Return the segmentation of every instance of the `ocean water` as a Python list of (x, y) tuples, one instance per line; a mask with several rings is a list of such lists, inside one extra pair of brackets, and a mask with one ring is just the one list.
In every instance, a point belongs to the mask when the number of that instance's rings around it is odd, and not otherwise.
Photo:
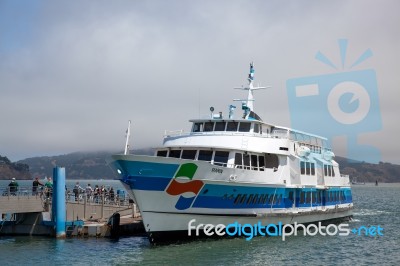
[(370, 236), (351, 234), (347, 236), (295, 236), (289, 237), (284, 241), (278, 237), (257, 237), (248, 242), (243, 238), (228, 238), (213, 240), (204, 240), (186, 243), (163, 246), (151, 246), (146, 237), (128, 237), (117, 240), (103, 239), (70, 239), (60, 240), (44, 237), (0, 237), (0, 265), (23, 265), (27, 264), (56, 265), (133, 265), (137, 264), (150, 265), (295, 265), (306, 263), (310, 265), (368, 265), (372, 264), (391, 265), (400, 265), (400, 184), (381, 184), (377, 187), (372, 184), (353, 186), (353, 197), (355, 208), (353, 221), (348, 223), (350, 228), (357, 228), (361, 226), (376, 226), (380, 225), (383, 229), (383, 236)]

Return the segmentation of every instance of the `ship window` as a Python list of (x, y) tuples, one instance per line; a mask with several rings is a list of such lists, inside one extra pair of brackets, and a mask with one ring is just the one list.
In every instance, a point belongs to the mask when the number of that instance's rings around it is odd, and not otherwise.
[(214, 157), (214, 163), (215, 165), (226, 166), (227, 162), (228, 162), (229, 152), (225, 151), (216, 151)]
[(193, 132), (202, 132), (203, 130), (203, 123), (194, 123), (193, 130)]
[(250, 129), (251, 123), (245, 122), (240, 122), (239, 127), (239, 132), (250, 132)]
[(224, 131), (225, 129), (225, 124), (227, 123), (223, 122), (217, 122), (215, 123), (215, 127), (214, 131)]
[(169, 155), (169, 157), (176, 158), (180, 158), (181, 150), (170, 150)]
[(308, 162), (306, 162), (306, 175), (310, 175), (310, 163)]
[(240, 204), (243, 204), (245, 201), (247, 197), (247, 195), (243, 195), (240, 201)]
[(264, 206), (266, 204), (268, 200), (268, 196), (270, 195), (266, 194), (265, 195), (265, 199), (264, 197), (263, 202)]
[(301, 191), (300, 196), (299, 203), (302, 204), (303, 204), (305, 200), (305, 196), (303, 191)]
[(260, 125), (256, 123), (254, 124), (254, 128), (253, 132), (255, 133), (259, 133), (260, 129)]
[(212, 122), (206, 122), (204, 125), (204, 131), (206, 132), (213, 131), (214, 123)]
[(243, 161), (242, 162), (243, 158), (243, 157), (242, 153), (235, 153), (235, 160), (234, 165), (235, 163), (236, 168), (242, 169)]
[(259, 156), (258, 159), (259, 169), (260, 171), (264, 171), (265, 161), (265, 160), (264, 156)]
[(305, 173), (305, 162), (301, 161), (300, 163), (301, 173), (303, 176)]
[(208, 150), (201, 150), (199, 151), (198, 160), (200, 161), (204, 161), (211, 162), (212, 156), (212, 151)]
[(257, 204), (258, 198), (258, 194), (255, 194), (254, 197), (252, 204)]
[(308, 192), (303, 193), (305, 194), (305, 199), (304, 203), (310, 203), (310, 193)]
[(288, 197), (289, 200), (293, 202), (294, 198), (294, 196), (293, 198), (294, 194), (293, 191), (290, 191)]
[(247, 204), (251, 204), (254, 196), (254, 194), (250, 194), (250, 195), (247, 201)]
[(269, 205), (273, 205), (275, 200), (275, 194), (273, 195), (271, 195), (269, 199)]
[(261, 194), (263, 195), (260, 195), (259, 199), (258, 204), (263, 204), (264, 198), (265, 198), (265, 194)]
[(332, 176), (335, 176), (335, 174), (333, 166), (331, 166), (332, 168), (331, 167), (332, 172)]
[(236, 122), (228, 122), (227, 125), (226, 131), (237, 131), (237, 129), (238, 123)]
[(189, 159), (194, 160), (196, 155), (197, 150), (183, 150), (182, 153), (182, 159)]
[(315, 175), (315, 163), (311, 163), (311, 175)]
[(282, 201), (282, 194), (280, 194), (277, 199), (277, 205), (280, 205)]
[(324, 166), (324, 176), (325, 176), (329, 175), (327, 173), (327, 167), (329, 166), (325, 165)]
[(234, 204), (238, 204), (241, 198), (242, 194), (238, 194), (234, 201)]
[(157, 151), (157, 156), (160, 157), (167, 157), (167, 150), (161, 150)]
[(277, 155), (275, 154), (266, 154), (265, 156), (266, 162), (265, 167), (268, 168), (278, 168), (279, 166), (279, 160)]
[(257, 155), (251, 155), (251, 164), (252, 170), (256, 170), (258, 169), (257, 160), (258, 162), (257, 158)]
[(250, 168), (250, 156), (247, 154), (246, 153), (243, 157), (243, 163), (245, 167), (243, 168), (248, 169)]

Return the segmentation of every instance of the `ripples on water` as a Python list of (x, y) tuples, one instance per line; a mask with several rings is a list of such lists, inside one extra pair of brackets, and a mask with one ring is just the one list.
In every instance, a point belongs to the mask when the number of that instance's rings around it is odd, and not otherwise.
[(117, 241), (106, 239), (76, 239), (56, 240), (51, 238), (35, 237), (0, 237), (0, 265), (40, 264), (45, 265), (130, 265), (134, 264), (173, 265), (202, 265), (206, 264), (215, 265), (297, 265), (303, 263), (310, 265), (365, 265), (369, 264), (400, 265), (400, 234), (398, 229), (400, 225), (400, 213), (398, 209), (400, 205), (400, 184), (382, 184), (378, 187), (367, 185), (353, 187), (353, 198), (355, 206), (354, 219), (350, 224), (350, 228), (356, 228), (360, 226), (379, 225), (384, 228), (384, 236), (374, 237), (352, 235), (346, 236), (305, 236), (289, 237), (285, 242), (278, 237), (259, 237), (247, 242), (244, 238), (212, 240), (205, 240), (177, 245), (159, 246), (151, 246), (145, 237), (138, 237), (122, 238)]

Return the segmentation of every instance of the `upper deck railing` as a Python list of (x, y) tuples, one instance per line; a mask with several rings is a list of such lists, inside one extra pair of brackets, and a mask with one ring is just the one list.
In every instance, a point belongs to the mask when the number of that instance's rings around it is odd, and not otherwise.
[(286, 133), (281, 132), (263, 133), (244, 132), (232, 131), (210, 131), (194, 132), (190, 132), (182, 130), (175, 130), (171, 131), (165, 130), (164, 134), (164, 138), (176, 137), (185, 136), (198, 136), (203, 135), (214, 136), (212, 135), (219, 136), (251, 136), (256, 137), (271, 138), (288, 139), (289, 135)]
[(179, 130), (175, 130), (171, 131), (165, 130), (164, 135), (164, 140), (167, 140), (169, 138), (183, 137), (196, 136), (241, 136), (256, 137), (274, 139), (287, 139), (296, 142), (300, 145), (303, 145), (310, 148), (311, 151), (315, 153), (320, 153), (324, 150), (331, 151), (331, 149), (327, 147), (324, 147), (324, 143), (321, 141), (309, 136), (305, 139), (296, 139), (294, 134), (291, 134), (290, 130), (282, 129), (276, 129), (271, 132), (267, 133), (244, 132), (234, 131), (204, 131), (198, 132)]

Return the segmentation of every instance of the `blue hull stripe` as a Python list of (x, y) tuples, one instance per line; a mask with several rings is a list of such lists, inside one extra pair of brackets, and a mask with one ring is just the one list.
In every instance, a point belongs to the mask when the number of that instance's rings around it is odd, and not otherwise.
[(126, 177), (133, 176), (141, 176), (144, 178), (152, 179), (155, 178), (166, 178), (170, 179), (173, 178), (180, 164), (176, 164), (154, 163), (150, 162), (128, 161), (120, 161), (122, 160), (116, 162), (117, 166), (118, 164)]
[(123, 181), (128, 184), (129, 184), (131, 189), (143, 190), (152, 191), (164, 191), (170, 182), (172, 180), (164, 177), (159, 178), (155, 177), (149, 178), (145, 176), (129, 176), (128, 178)]

